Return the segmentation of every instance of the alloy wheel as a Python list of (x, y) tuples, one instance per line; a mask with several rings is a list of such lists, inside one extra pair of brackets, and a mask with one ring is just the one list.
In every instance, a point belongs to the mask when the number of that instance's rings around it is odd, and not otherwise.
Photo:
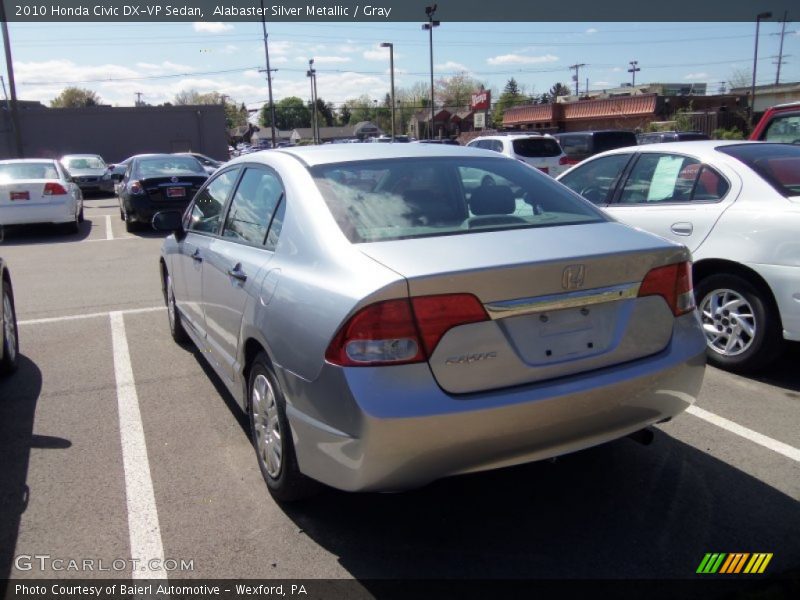
[(13, 308), (10, 297), (8, 293), (3, 293), (3, 323), (4, 337), (6, 344), (6, 350), (8, 353), (8, 362), (13, 363), (16, 358), (17, 338), (16, 322), (14, 316)]
[(701, 302), (700, 309), (705, 334), (708, 346), (714, 351), (724, 356), (737, 356), (748, 350), (755, 338), (758, 325), (756, 321), (754, 309), (744, 296), (732, 289), (715, 289), (708, 293)]
[(274, 391), (267, 377), (260, 372), (254, 379), (251, 392), (251, 409), (253, 413), (253, 423), (256, 440), (256, 449), (259, 459), (263, 464), (271, 478), (278, 478), (281, 472), (283, 453), (283, 445), (282, 434), (279, 421), (277, 401)]

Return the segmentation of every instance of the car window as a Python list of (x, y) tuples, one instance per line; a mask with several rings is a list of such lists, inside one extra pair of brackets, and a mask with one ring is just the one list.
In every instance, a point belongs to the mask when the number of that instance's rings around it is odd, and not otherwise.
[[(606, 219), (601, 212), (567, 191), (555, 181), (516, 161), (498, 158), (443, 157), (431, 159), (378, 160), (316, 166), (310, 169), (332, 215), (347, 238), (353, 243), (472, 233), (478, 231), (541, 227), (602, 222)], [(372, 189), (356, 186), (350, 182), (380, 179)], [(344, 180), (339, 174), (344, 169), (352, 175)]]
[(778, 115), (770, 122), (762, 139), (765, 141), (800, 144), (800, 113), (791, 113), (793, 114)]
[(136, 165), (137, 177), (141, 178), (156, 177), (166, 177), (182, 175), (206, 175), (202, 166), (194, 157), (182, 156), (172, 156), (168, 157), (148, 158), (140, 159)]
[(214, 233), (218, 231), (222, 213), (225, 203), (235, 183), (239, 173), (239, 169), (231, 169), (215, 177), (196, 197), (190, 213), (187, 229), (192, 231)]
[(0, 164), (0, 182), (31, 179), (59, 179), (61, 178), (53, 162), (18, 162), (12, 163)]
[(561, 155), (561, 148), (556, 140), (548, 138), (527, 138), (513, 139), (512, 144), (513, 150), (515, 154), (528, 158), (533, 158), (556, 157)]
[(275, 173), (266, 169), (256, 168), (247, 168), (236, 190), (225, 221), (222, 236), (253, 244), (264, 244), (270, 222), (277, 206), (284, 194), (283, 186)]
[(718, 147), (717, 150), (738, 159), (754, 171), (775, 189), (779, 193), (785, 197), (800, 196), (800, 146), (787, 144), (759, 142), (760, 143), (740, 144)]
[(616, 186), (619, 178), (630, 159), (631, 154), (616, 154), (592, 160), (576, 167), (560, 179), (559, 181), (591, 202), (600, 205), (608, 203), (610, 194)]
[(585, 135), (563, 135), (558, 138), (564, 152), (569, 156), (585, 156), (591, 154), (591, 136)]
[(699, 160), (683, 156), (669, 154), (645, 153), (640, 156), (630, 173), (624, 186), (620, 197), (619, 202), (625, 204), (680, 202), (691, 200), (691, 196), (700, 166)]

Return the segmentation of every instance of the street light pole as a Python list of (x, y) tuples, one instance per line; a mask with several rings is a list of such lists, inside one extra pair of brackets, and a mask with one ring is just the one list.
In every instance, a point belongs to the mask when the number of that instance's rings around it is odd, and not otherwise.
[(635, 80), (636, 72), (640, 71), (641, 70), (638, 66), (638, 61), (633, 60), (635, 61), (628, 61), (632, 68), (628, 69), (628, 73), (632, 73), (632, 87), (635, 87)]
[(751, 89), (749, 119), (750, 128), (752, 129), (754, 125), (755, 92), (757, 67), (758, 47), (760, 20), (773, 17), (771, 12), (764, 12), (758, 14), (756, 17), (756, 29), (754, 53), (754, 58), (752, 80)]
[(268, 98), (270, 110), (270, 120), (272, 149), (276, 147), (275, 107), (273, 101), (272, 80), (268, 47), (268, 36), (266, 28), (264, 4), (264, 0), (261, 0), (261, 9), (263, 37), (266, 62), (266, 69), (268, 88)]
[(10, 94), (10, 117), (14, 136), (16, 155), (17, 158), (24, 158), (21, 130), (16, 92), (16, 88), (10, 42), (5, 10), (4, 2), (0, 2), (0, 26), (2, 30), (5, 55)]
[(428, 17), (428, 23), (422, 25), (422, 30), (429, 30), (430, 62), (430, 74), (431, 98), (430, 96), (431, 108), (430, 123), (428, 135), (429, 139), (433, 139), (433, 130), (435, 114), (434, 113), (434, 82), (433, 59), (433, 40), (432, 35), (434, 27), (438, 27), (441, 23), (432, 19), (437, 9), (437, 4), (424, 8)]
[(391, 85), (390, 89), (391, 111), (391, 131), (392, 143), (395, 139), (395, 93), (394, 76), (393, 53), (393, 43), (384, 42), (379, 46), (384, 47), (388, 47), (390, 52), (390, 71)]
[(310, 79), (312, 114), (312, 137), (315, 145), (317, 142), (317, 133), (316, 120), (317, 122), (316, 109), (315, 84), (314, 83), (315, 71), (313, 68), (314, 59), (309, 59), (309, 70), (307, 71), (307, 75)]

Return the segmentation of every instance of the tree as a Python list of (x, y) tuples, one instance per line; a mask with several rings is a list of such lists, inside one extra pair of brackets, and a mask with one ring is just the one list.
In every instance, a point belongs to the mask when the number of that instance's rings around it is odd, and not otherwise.
[(100, 105), (101, 100), (97, 94), (91, 90), (74, 87), (67, 87), (57, 97), (50, 101), (51, 108), (74, 108), (92, 106)]
[(551, 88), (549, 92), (550, 97), (552, 102), (556, 101), (558, 96), (570, 95), (571, 93), (570, 87), (568, 85), (561, 83), (555, 83)]
[[(333, 111), (333, 105), (330, 103), (326, 103), (322, 98), (317, 98), (316, 103), (316, 111), (318, 118), (318, 123), (322, 126), (332, 127), (335, 119)], [(308, 105), (309, 113), (310, 115), (312, 108), (310, 101)]]
[(495, 127), (501, 127), (503, 123), (503, 118), (505, 111), (509, 108), (522, 104), (528, 103), (530, 99), (523, 93), (513, 77), (506, 83), (502, 93), (495, 104), (494, 113), (494, 121)]
[[(275, 104), (275, 126), (280, 130), (288, 130), (299, 128), (311, 127), (311, 114), (309, 109), (300, 97), (291, 96), (282, 99)], [(271, 122), (269, 105), (265, 104), (262, 108), (259, 115), (259, 124), (263, 127), (271, 127)]]
[(440, 106), (457, 107), (464, 107), (469, 105), (472, 93), (484, 87), (482, 83), (475, 79), (465, 72), (461, 72), (450, 77), (444, 77), (437, 80), (434, 87), (435, 93), (434, 95), (436, 103)]
[(338, 122), (343, 126), (349, 125), (351, 118), (351, 113), (349, 107), (345, 104), (340, 108)]

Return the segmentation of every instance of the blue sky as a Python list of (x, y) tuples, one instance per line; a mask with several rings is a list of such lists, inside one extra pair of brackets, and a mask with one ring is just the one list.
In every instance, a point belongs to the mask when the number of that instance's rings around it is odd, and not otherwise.
[[(179, 90), (219, 91), (255, 110), (268, 98), (263, 68), (264, 54), (260, 22), (204, 23), (9, 23), (9, 27), (19, 98), (47, 103), (69, 84), (94, 90), (106, 104), (132, 106), (139, 91), (146, 102), (156, 104), (171, 100)], [(512, 75), (527, 92), (542, 94), (556, 82), (571, 83), (570, 64), (585, 63), (579, 74), (582, 89), (588, 76), (590, 89), (613, 87), (630, 80), (628, 61), (638, 60), (637, 82), (706, 82), (710, 93), (716, 93), (721, 82), (728, 82), (738, 70), (751, 74), (755, 33), (755, 23), (483, 23), (443, 22), (434, 32), (434, 70), (436, 78), (464, 70), (498, 92)], [(389, 90), (388, 50), (379, 48), (381, 41), (394, 43), (396, 87), (429, 81), (428, 36), (417, 23), (269, 23), (268, 28), (276, 100), (293, 94), (308, 99), (307, 60), (314, 57), (318, 75), (318, 96), (336, 105), (363, 94), (381, 99)], [(775, 82), (780, 22), (762, 22), (759, 48), (758, 83)], [(800, 82), (800, 23), (787, 23), (780, 82)]]

